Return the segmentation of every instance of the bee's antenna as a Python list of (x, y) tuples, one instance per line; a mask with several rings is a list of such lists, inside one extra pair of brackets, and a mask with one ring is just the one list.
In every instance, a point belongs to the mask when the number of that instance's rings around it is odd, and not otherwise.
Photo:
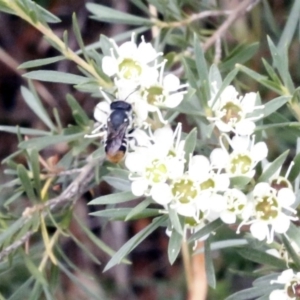
[(125, 98), (124, 101), (125, 101), (134, 93), (140, 88), (140, 85), (139, 85)]

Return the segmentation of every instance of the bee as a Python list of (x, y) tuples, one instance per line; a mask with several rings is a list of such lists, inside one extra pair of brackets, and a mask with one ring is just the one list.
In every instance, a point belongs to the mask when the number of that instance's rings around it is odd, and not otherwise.
[(107, 101), (103, 101), (98, 104), (95, 109), (94, 116), (98, 122), (96, 123), (98, 126), (94, 128), (90, 135), (85, 135), (85, 137), (103, 137), (104, 147), (106, 155), (107, 160), (113, 163), (117, 163), (121, 161), (124, 157), (127, 151), (128, 141), (130, 134), (134, 131), (133, 118), (133, 112), (132, 105), (125, 101), (129, 96), (124, 100), (114, 100), (112, 103), (107, 96), (101, 91), (104, 97)]
[(110, 162), (116, 163), (120, 162), (124, 157), (127, 151), (128, 135), (134, 130), (133, 126), (132, 115), (132, 105), (129, 103), (122, 100), (115, 100), (110, 104), (110, 108), (111, 112), (107, 120), (106, 130), (107, 130), (105, 141), (104, 140), (106, 157)]

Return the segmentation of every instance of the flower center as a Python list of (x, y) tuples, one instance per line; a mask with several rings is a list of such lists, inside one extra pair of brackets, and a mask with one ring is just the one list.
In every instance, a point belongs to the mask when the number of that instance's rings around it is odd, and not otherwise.
[(237, 154), (231, 158), (229, 169), (230, 173), (234, 175), (240, 174), (243, 175), (248, 173), (251, 169), (252, 164), (252, 160), (250, 156), (246, 154)]
[(199, 216), (197, 216), (197, 219), (193, 217), (185, 217), (184, 219), (184, 223), (189, 226), (192, 227), (194, 227), (200, 224), (203, 220), (204, 216), (204, 212), (203, 212), (199, 210)]
[(150, 180), (155, 183), (164, 182), (167, 178), (167, 166), (158, 160), (154, 160), (150, 166), (146, 168), (146, 177), (149, 181)]
[(177, 198), (178, 201), (184, 204), (191, 202), (196, 197), (198, 193), (193, 181), (189, 179), (179, 179), (181, 180), (177, 181), (173, 184), (172, 191), (173, 195)]
[(146, 95), (147, 98), (146, 99), (148, 103), (153, 105), (157, 103), (158, 102), (162, 102), (164, 96), (163, 93), (163, 88), (160, 86), (152, 86), (148, 88), (147, 88), (142, 95), (142, 96)]
[(280, 176), (277, 178), (275, 178), (271, 181), (270, 186), (276, 190), (278, 191), (283, 188), (290, 188), (292, 187), (291, 184), (286, 178)]
[(278, 203), (276, 197), (272, 196), (264, 196), (264, 197), (257, 199), (256, 198), (257, 203), (255, 207), (256, 212), (259, 219), (266, 221), (274, 219), (278, 216), (278, 212), (279, 208)]
[(292, 280), (286, 288), (286, 292), (287, 294), (291, 299), (300, 300), (300, 285), (298, 281), (296, 280)]
[(245, 202), (241, 200), (238, 196), (232, 195), (228, 195), (227, 202), (227, 209), (232, 212), (236, 214), (240, 214), (243, 210), (245, 207)]
[(122, 60), (122, 61), (119, 65), (119, 71), (125, 79), (133, 79), (138, 77), (141, 75), (142, 69), (141, 65), (136, 61), (133, 61), (135, 60), (128, 58), (126, 58)]
[(240, 121), (241, 119), (242, 110), (241, 110), (240, 106), (237, 105), (231, 102), (227, 102), (221, 109), (222, 113), (224, 114), (222, 118), (221, 119), (224, 123), (228, 123), (232, 122), (235, 123)]
[(200, 188), (201, 190), (214, 189), (215, 187), (215, 181), (211, 178), (208, 179), (200, 184)]

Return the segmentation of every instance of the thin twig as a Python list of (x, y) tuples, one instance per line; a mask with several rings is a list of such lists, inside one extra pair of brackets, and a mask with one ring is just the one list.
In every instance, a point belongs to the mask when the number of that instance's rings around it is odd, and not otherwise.
[(230, 26), (239, 18), (244, 15), (244, 14), (255, 6), (259, 1), (260, 0), (244, 0), (237, 6), (235, 10), (234, 9), (226, 20), (214, 33), (211, 37), (207, 39), (203, 46), (202, 46), (204, 51), (207, 51), (210, 47), (214, 45), (216, 41), (222, 37)]
[(34, 231), (29, 231), (19, 239), (4, 249), (0, 252), (0, 261), (1, 261), (12, 252), (21, 246), (28, 241), (31, 236), (33, 235)]
[(234, 11), (230, 10), (224, 10), (216, 11), (218, 10), (213, 10), (211, 11), (206, 11), (190, 15), (189, 17), (183, 20), (174, 22), (156, 22), (155, 25), (161, 28), (173, 28), (185, 26), (195, 21), (210, 17), (221, 16), (225, 15), (229, 15)]
[[(72, 204), (76, 202), (80, 198), (82, 194), (88, 190), (89, 183), (93, 176), (93, 170), (95, 165), (99, 163), (102, 164), (105, 158), (99, 159), (102, 161), (96, 160), (92, 160), (88, 158), (87, 161), (88, 161), (87, 165), (83, 167), (80, 173), (68, 187), (64, 191), (62, 194), (46, 202), (45, 205), (38, 205), (27, 210), (28, 211), (26, 221), (27, 223), (32, 217), (34, 211), (40, 210), (44, 217), (45, 217), (56, 208), (60, 205), (68, 203)], [(0, 253), (0, 261), (2, 261), (5, 257), (28, 241), (29, 239), (36, 231), (29, 231), (16, 241), (4, 249)]]

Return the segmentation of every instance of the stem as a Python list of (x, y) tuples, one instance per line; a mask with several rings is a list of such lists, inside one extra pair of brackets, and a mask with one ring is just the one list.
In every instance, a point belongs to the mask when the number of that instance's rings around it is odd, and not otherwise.
[(104, 87), (108, 87), (111, 85), (105, 81), (97, 72), (93, 66), (89, 64), (79, 56), (72, 50), (66, 46), (64, 42), (48, 27), (39, 21), (34, 22), (14, 1), (10, 1), (6, 4), (16, 13), (16, 15), (23, 19), (34, 27), (55, 44), (57, 45), (60, 51), (66, 58), (71, 60), (91, 74), (92, 76), (96, 78), (100, 86)]
[(190, 293), (192, 289), (193, 279), (193, 274), (192, 272), (191, 259), (188, 244), (186, 240), (183, 240), (182, 245), (182, 255), (184, 266), (186, 278), (188, 294)]

